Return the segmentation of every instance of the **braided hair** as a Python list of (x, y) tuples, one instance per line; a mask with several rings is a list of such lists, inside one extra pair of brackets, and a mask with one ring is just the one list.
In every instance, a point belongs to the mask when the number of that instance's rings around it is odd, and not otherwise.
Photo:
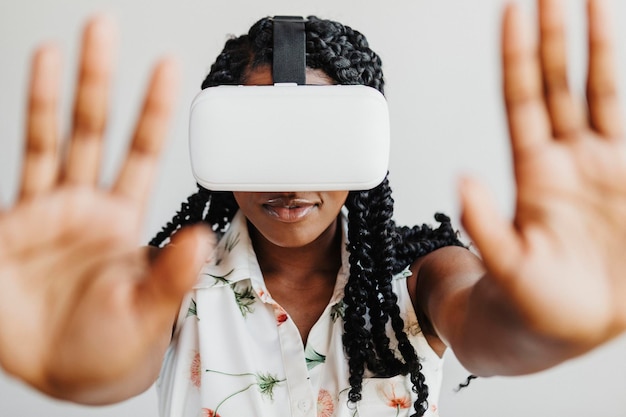
[[(372, 190), (350, 192), (345, 203), (348, 213), (348, 247), (350, 268), (343, 301), (345, 305), (343, 345), (348, 358), (350, 388), (347, 399), (354, 403), (360, 401), (363, 378), (366, 369), (378, 376), (409, 375), (417, 398), (414, 405), (417, 416), (422, 416), (427, 408), (428, 390), (418, 357), (406, 334), (395, 294), (392, 289), (392, 277), (421, 256), (441, 247), (453, 245), (462, 246), (446, 215), (438, 214), (434, 218), (441, 224), (435, 229), (428, 226), (398, 227), (393, 220), (393, 201), (388, 180), (387, 178)], [(320, 69), (339, 84), (358, 84), (372, 87), (384, 94), (384, 83), (381, 58), (369, 48), (365, 36), (349, 27), (337, 22), (310, 16), (305, 23), (306, 39), (306, 66), (313, 69)], [(271, 18), (264, 18), (255, 23), (247, 34), (228, 40), (202, 84), (203, 89), (211, 86), (244, 84), (248, 73), (262, 66), (272, 66), (273, 22)], [(206, 221), (219, 235), (225, 231), (238, 208), (232, 193), (210, 191), (198, 185), (200, 191), (191, 195), (171, 221), (151, 240), (150, 245), (161, 246), (167, 242), (170, 236), (183, 226)], [(386, 330), (388, 322), (393, 330), (399, 355), (395, 353)]]

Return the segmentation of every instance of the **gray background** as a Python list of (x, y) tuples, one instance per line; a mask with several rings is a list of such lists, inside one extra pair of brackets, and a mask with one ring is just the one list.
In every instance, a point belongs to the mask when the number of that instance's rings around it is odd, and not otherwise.
[[(103, 181), (109, 183), (123, 152), (150, 65), (162, 53), (173, 52), (180, 58), (185, 72), (179, 106), (145, 222), (144, 242), (169, 220), (183, 199), (195, 189), (188, 162), (186, 135), (188, 107), (208, 69), (229, 34), (241, 34), (259, 17), (278, 14), (312, 14), (337, 19), (365, 33), (384, 60), (392, 125), (391, 180), (395, 190), (396, 216), (399, 223), (431, 222), (434, 211), (445, 211), (458, 220), (456, 184), (459, 174), (469, 172), (482, 178), (495, 192), (503, 211), (511, 214), (513, 192), (507, 139), (500, 96), (499, 47), (499, 22), (503, 0), (374, 1), (362, 0), (321, 0), (307, 2), (290, 0), (213, 2), (209, 0), (150, 1), (146, 0), (2, 0), (0, 7), (0, 142), (0, 197), (5, 205), (14, 199), (18, 176), (25, 90), (30, 52), (39, 41), (52, 38), (62, 46), (65, 55), (63, 121), (67, 126), (78, 37), (84, 18), (96, 11), (110, 12), (117, 20), (121, 34)], [(480, 379), (458, 394), (453, 388), (467, 376), (450, 353), (447, 358), (440, 410), (442, 416), (519, 417), (536, 416), (611, 417), (626, 416), (626, 360), (626, 338), (621, 338), (597, 351), (543, 373), (527, 377)], [(81, 407), (45, 398), (7, 377), (0, 374), (0, 416), (84, 416), (89, 417), (156, 416), (156, 395), (153, 389), (123, 404), (101, 408)], [(572, 79), (580, 92), (584, 75), (584, 36), (583, 1), (567, 1)], [(626, 18), (626, 2), (612, 0), (613, 12), (619, 43), (620, 83), (626, 82), (626, 26), (619, 20)], [(530, 14), (534, 11), (533, 1), (519, 1)]]

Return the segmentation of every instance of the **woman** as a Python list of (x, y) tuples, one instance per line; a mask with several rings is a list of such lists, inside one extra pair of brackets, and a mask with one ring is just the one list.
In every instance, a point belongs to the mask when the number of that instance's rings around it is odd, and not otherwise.
[[(441, 378), (443, 346), (432, 330), (422, 335), (415, 313), (420, 315), (421, 327), (431, 327), (419, 306), (416, 275), (407, 269), (413, 261), (445, 245), (462, 246), (444, 215), (436, 216), (445, 223), (435, 231), (426, 226), (400, 229), (392, 222), (393, 202), (387, 178), (381, 185), (369, 191), (297, 192), (284, 193), (212, 192), (201, 187), (151, 244), (160, 245), (180, 226), (206, 221), (213, 230), (228, 231), (218, 247), (217, 266), (206, 266), (193, 296), (185, 302), (175, 334), (179, 338), (166, 366), (166, 376), (161, 384), (163, 415), (178, 415), (182, 413), (174, 404), (184, 404), (190, 416), (203, 409), (226, 416), (236, 414), (294, 415), (300, 411), (297, 403), (312, 404), (326, 398), (325, 409), (330, 414), (354, 413), (348, 407), (358, 407), (360, 415), (380, 415), (414, 407), (423, 415), (428, 397), (434, 410)], [(362, 84), (383, 91), (384, 82), (380, 58), (370, 49), (364, 36), (341, 23), (309, 17), (306, 23), (307, 84)], [(253, 25), (248, 34), (228, 41), (201, 87), (205, 88), (223, 84), (272, 85), (273, 19), (265, 18)], [(232, 394), (255, 381), (255, 372), (262, 360), (264, 374), (276, 375), (271, 397), (261, 390), (251, 388), (243, 393)], [(290, 344), (302, 346), (272, 364), (272, 352), (285, 351)], [(255, 335), (259, 330), (275, 336), (262, 343)], [(371, 392), (361, 403), (364, 376), (369, 377), (365, 387)], [(250, 409), (240, 408), (246, 397), (255, 405)], [(347, 220), (339, 213), (344, 204), (347, 209)], [(431, 350), (424, 336), (431, 339), (436, 351)], [(234, 355), (232, 346), (246, 346)], [(297, 391), (301, 399), (289, 401)], [(467, 256), (464, 250), (450, 256)], [(205, 347), (202, 339), (215, 340)], [(347, 242), (349, 255), (341, 253)], [(182, 380), (170, 376), (192, 375)], [(416, 400), (409, 395), (415, 385)], [(213, 301), (200, 303), (207, 295)], [(387, 336), (386, 325), (394, 328)], [(406, 380), (392, 377), (406, 374)], [(417, 353), (414, 345), (422, 345)]]
[[(287, 359), (277, 353), (266, 360), (291, 372), (288, 362), (299, 354), (314, 365), (324, 359), (305, 350), (334, 300), (335, 286), (342, 272), (339, 211), (345, 197), (350, 219), (347, 228), (350, 257), (354, 257), (345, 290), (346, 356), (330, 362), (331, 348), (323, 364), (311, 368), (309, 390), (316, 383), (314, 373), (331, 363), (318, 380), (337, 368), (337, 381), (348, 379), (349, 386), (320, 386), (314, 396), (320, 405), (310, 404), (311, 393), (289, 392), (290, 404), (272, 404), (271, 395), (284, 395), (275, 387), (292, 383), (295, 377), (243, 371), (244, 376), (220, 368), (237, 358), (200, 358), (198, 380), (185, 365), (184, 350), (169, 349), (161, 381), (167, 385), (184, 371), (188, 385), (166, 397), (162, 407), (181, 411), (185, 405), (173, 404), (183, 398), (191, 404), (196, 381), (206, 390), (193, 413), (253, 414), (288, 406), (290, 414), (317, 415), (332, 409), (335, 415), (368, 415), (371, 397), (377, 395), (390, 415), (409, 414), (409, 402), (419, 415), (426, 409), (426, 386), (436, 387), (435, 357), (449, 345), (466, 368), (478, 375), (518, 374), (542, 370), (592, 349), (625, 331), (624, 280), (626, 264), (620, 253), (626, 236), (623, 177), (626, 173), (622, 124), (617, 104), (610, 42), (600, 1), (589, 0), (589, 38), (588, 116), (578, 112), (567, 86), (561, 14), (557, 0), (539, 1), (541, 37), (539, 61), (525, 35), (516, 6), (508, 7), (504, 19), (503, 44), (504, 88), (518, 189), (515, 219), (510, 223), (497, 213), (483, 188), (470, 179), (462, 182), (463, 224), (482, 256), (482, 262), (458, 244), (445, 220), (439, 231), (417, 230), (417, 242), (428, 242), (421, 249), (403, 248), (413, 233), (395, 228), (384, 211), (391, 207), (386, 183), (372, 193), (264, 196), (256, 194), (234, 195), (243, 215), (231, 221), (242, 232), (246, 226), (263, 281), (251, 294), (229, 283), (229, 276), (212, 274), (206, 266), (194, 292), (209, 297), (201, 288), (220, 285), (242, 304), (241, 317), (253, 298), (273, 307), (276, 331), (296, 330), (298, 342)], [(111, 33), (105, 21), (96, 20), (86, 29), (73, 129), (67, 160), (59, 171), (53, 120), (57, 93), (53, 79), (58, 67), (58, 55), (48, 47), (40, 50), (33, 65), (25, 162), (19, 203), (0, 218), (0, 306), (0, 361), (6, 370), (48, 394), (84, 403), (101, 404), (125, 399), (149, 387), (155, 379), (171, 336), (172, 319), (208, 257), (216, 264), (229, 261), (224, 252), (246, 246), (226, 232), (215, 252), (212, 234), (200, 224), (181, 228), (162, 251), (135, 250), (137, 227), (169, 110), (173, 67), (168, 61), (157, 67), (127, 160), (110, 192), (94, 188), (104, 120)], [(193, 340), (193, 320), (205, 327), (201, 309), (215, 307), (211, 302), (192, 302), (186, 299), (175, 331), (174, 344)], [(224, 396), (209, 398), (222, 386), (205, 386), (216, 374), (246, 382)], [(296, 222), (276, 226), (281, 219), (300, 218), (299, 209), (316, 220), (299, 230)], [(397, 320), (399, 310), (409, 324), (412, 308), (422, 331), (413, 333)], [(268, 83), (262, 66), (247, 74), (246, 84)], [(205, 332), (198, 345), (225, 350), (229, 343), (206, 339)], [(27, 320), (17, 323), (11, 318), (26, 303), (32, 307)], [(234, 209), (232, 198), (220, 194), (216, 207)], [(408, 378), (417, 390), (407, 402), (402, 386)], [(309, 76), (336, 79), (324, 67)], [(410, 276), (388, 281), (410, 263)], [(393, 332), (387, 342), (382, 325), (389, 318)], [(358, 323), (367, 303), (371, 324)], [(385, 377), (381, 388), (362, 377)], [(420, 372), (415, 356), (427, 356)], [(384, 225), (372, 229), (356, 221)], [(293, 294), (308, 298), (307, 308)], [(400, 358), (389, 352), (397, 344)], [(32, 339), (26, 347), (14, 341)], [(371, 247), (381, 242), (385, 253)], [(348, 372), (338, 366), (348, 359)], [(265, 399), (249, 394), (257, 389)], [(208, 220), (224, 225), (222, 217)], [(272, 334), (261, 330), (259, 340)]]

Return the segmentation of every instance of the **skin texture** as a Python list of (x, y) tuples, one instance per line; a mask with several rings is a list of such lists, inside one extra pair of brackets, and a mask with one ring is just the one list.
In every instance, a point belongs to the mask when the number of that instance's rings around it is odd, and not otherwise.
[[(482, 260), (460, 248), (444, 248), (415, 261), (408, 287), (431, 343), (441, 352), (448, 344), (468, 370), (480, 375), (521, 374), (545, 369), (602, 344), (626, 330), (626, 259), (621, 255), (626, 242), (626, 150), (606, 11), (601, 0), (588, 0), (589, 59), (586, 108), (580, 110), (568, 88), (561, 0), (539, 0), (539, 50), (530, 40), (516, 5), (505, 10), (502, 33), (503, 85), (517, 189), (515, 217), (508, 219), (499, 214), (488, 191), (476, 179), (464, 178), (460, 185), (464, 225)], [(141, 221), (173, 103), (177, 66), (168, 58), (155, 66), (125, 161), (111, 189), (97, 186), (115, 34), (110, 20), (98, 16), (88, 23), (84, 33), (68, 152), (60, 153), (56, 115), (59, 99), (60, 57), (54, 45), (43, 45), (34, 55), (27, 112), (24, 165), (18, 201), (0, 212), (0, 364), (9, 373), (51, 396), (97, 405), (123, 400), (143, 391), (154, 382), (182, 296), (191, 288), (199, 269), (214, 247), (213, 235), (200, 226), (177, 232), (172, 245), (150, 257), (137, 246)], [(342, 196), (315, 192), (311, 199), (325, 202), (314, 210), (320, 221), (293, 234), (283, 232), (298, 225), (284, 223), (273, 232), (272, 221), (254, 195), (239, 195), (254, 225), (252, 237), (273, 296), (289, 310), (299, 312), (289, 301), (306, 294), (318, 304), (296, 319), (306, 340), (307, 328), (325, 303), (338, 266), (337, 214)], [(26, 304), (30, 314), (22, 314)]]

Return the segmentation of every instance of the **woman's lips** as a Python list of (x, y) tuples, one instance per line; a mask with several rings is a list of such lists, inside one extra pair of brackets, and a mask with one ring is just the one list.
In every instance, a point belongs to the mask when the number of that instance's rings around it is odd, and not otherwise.
[(317, 203), (306, 199), (283, 197), (275, 197), (267, 200), (263, 205), (265, 211), (273, 217), (283, 222), (296, 222), (307, 216), (311, 211), (317, 207)]

